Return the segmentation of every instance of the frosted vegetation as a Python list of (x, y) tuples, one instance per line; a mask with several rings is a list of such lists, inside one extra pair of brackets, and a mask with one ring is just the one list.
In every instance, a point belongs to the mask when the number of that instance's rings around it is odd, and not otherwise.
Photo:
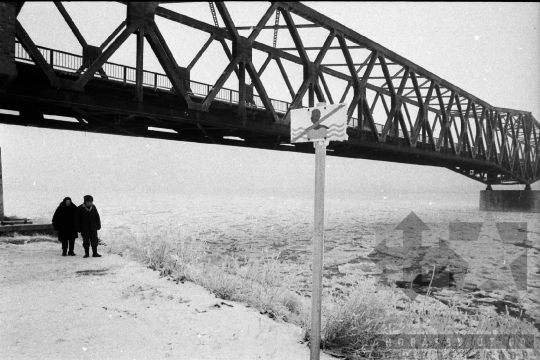
[[(448, 306), (428, 296), (418, 296), (413, 302), (392, 283), (382, 286), (370, 278), (360, 279), (345, 293), (327, 290), (323, 295), (323, 322), (322, 347), (328, 352), (346, 356), (350, 359), (379, 358), (390, 355), (385, 347), (384, 335), (415, 334), (432, 334), (461, 335), (468, 347), (450, 346), (442, 340), (439, 349), (422, 350), (420, 343), (412, 356), (416, 359), (471, 359), (480, 358), (482, 350), (473, 344), (472, 337), (479, 335), (519, 335), (530, 334), (536, 336), (535, 355), (528, 353), (533, 359), (540, 354), (538, 343), (540, 334), (532, 325), (508, 314), (474, 315), (463, 313), (453, 304)], [(309, 343), (310, 299), (292, 290), (294, 278), (286, 276), (279, 270), (282, 265), (277, 254), (263, 251), (259, 257), (250, 259), (233, 257), (221, 262), (212, 261), (207, 243), (207, 235), (180, 235), (179, 229), (145, 231), (135, 234), (129, 232), (117, 237), (112, 251), (135, 258), (147, 266), (176, 281), (191, 281), (206, 288), (220, 298), (242, 302), (279, 321), (285, 321), (301, 326), (304, 331), (303, 340)], [(500, 350), (508, 358), (512, 358), (512, 351)]]

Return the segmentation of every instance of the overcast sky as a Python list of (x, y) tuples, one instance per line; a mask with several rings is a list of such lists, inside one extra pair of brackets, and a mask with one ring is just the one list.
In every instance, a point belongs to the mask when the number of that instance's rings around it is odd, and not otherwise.
[[(220, 191), (243, 194), (257, 193), (277, 195), (312, 193), (314, 159), (312, 155), (95, 134), (0, 125), (4, 191), (47, 191), (62, 197), (66, 194), (117, 192), (197, 192)], [(540, 120), (540, 3), (398, 3), (318, 2), (306, 4), (495, 106), (531, 111)], [(484, 188), (482, 184), (440, 168), (328, 157), (327, 185), (330, 194), (343, 195), (367, 192), (474, 193)], [(18, 18), (37, 44), (80, 54), (82, 49), (52, 3), (35, 3), (27, 2)], [(89, 43), (98, 46), (125, 17), (125, 6), (114, 3), (85, 3), (69, 2), (64, 5)], [(186, 66), (209, 36), (159, 18), (157, 22), (181, 66)], [(208, 83), (214, 82), (225, 67), (223, 48), (214, 43), (192, 72), (192, 79)], [(255, 25), (267, 4), (230, 3), (229, 10), (236, 25)], [(207, 3), (166, 5), (167, 7), (208, 22), (213, 22)], [(133, 35), (110, 61), (133, 65), (135, 58)], [(282, 80), (273, 82), (270, 66), (267, 78), (262, 77), (272, 97), (279, 97), (286, 93)], [(148, 46), (145, 55), (145, 69), (163, 72)], [(290, 40), (285, 31), (279, 31), (278, 47), (290, 46)], [(323, 44), (325, 36), (313, 35), (305, 41), (307, 45)], [(299, 84), (301, 73), (290, 67), (293, 84)], [(265, 60), (260, 54), (253, 54), (257, 67)], [(273, 31), (265, 31), (262, 40), (272, 39)], [(227, 86), (235, 88), (234, 74)]]

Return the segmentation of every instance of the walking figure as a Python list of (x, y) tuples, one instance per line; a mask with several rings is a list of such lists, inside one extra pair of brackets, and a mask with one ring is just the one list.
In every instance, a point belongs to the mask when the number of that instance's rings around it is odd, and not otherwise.
[(89, 258), (89, 247), (92, 246), (93, 257), (101, 257), (101, 255), (97, 253), (98, 239), (97, 231), (101, 229), (100, 217), (96, 207), (93, 204), (93, 197), (87, 194), (84, 198), (84, 203), (77, 208), (76, 219), (76, 226), (77, 232), (81, 233), (83, 240), (83, 245), (85, 252), (84, 258)]
[[(76, 219), (77, 206), (73, 204), (70, 197), (65, 197), (63, 201), (59, 205), (54, 214), (52, 221), (53, 226), (58, 232), (58, 238), (62, 245), (62, 256), (75, 256), (74, 247), (75, 240), (78, 236), (76, 229), (75, 219)], [(67, 251), (69, 246), (69, 252)]]

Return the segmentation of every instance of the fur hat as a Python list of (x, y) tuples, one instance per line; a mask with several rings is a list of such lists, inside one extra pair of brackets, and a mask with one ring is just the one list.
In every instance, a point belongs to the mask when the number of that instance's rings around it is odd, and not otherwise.
[(93, 197), (90, 195), (85, 195), (84, 198), (84, 202), (91, 201), (93, 201)]

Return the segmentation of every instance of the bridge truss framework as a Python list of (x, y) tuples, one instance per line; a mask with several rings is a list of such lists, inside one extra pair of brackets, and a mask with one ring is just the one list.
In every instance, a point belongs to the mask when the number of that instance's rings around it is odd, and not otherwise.
[[(168, 9), (155, 2), (126, 2), (126, 17), (100, 46), (89, 45), (61, 2), (54, 3), (82, 47), (82, 56), (38, 46), (28, 34), (17, 18), (25, 2), (3, 2), (0, 20), (6, 23), (0, 30), (0, 106), (10, 111), (0, 113), (0, 123), (147, 137), (293, 151), (312, 152), (313, 148), (304, 144), (289, 144), (289, 111), (301, 107), (306, 96), (308, 106), (314, 106), (315, 101), (331, 103), (344, 101), (353, 92), (348, 110), (349, 142), (330, 144), (329, 155), (444, 167), (485, 184), (530, 184), (540, 179), (540, 125), (531, 112), (495, 107), (337, 22), (300, 3), (294, 2), (272, 2), (254, 27), (236, 26), (224, 2), (211, 3), (214, 24), (209, 24)], [(209, 34), (208, 39), (191, 62), (184, 67), (180, 66), (155, 21), (157, 16)], [(214, 41), (220, 43), (229, 60), (221, 75), (214, 84), (202, 84), (191, 79), (191, 70)], [(270, 99), (267, 90), (270, 84), (261, 77), (271, 61), (276, 63), (289, 92), (290, 101)], [(132, 34), (137, 40), (136, 67), (129, 67), (107, 61)], [(328, 33), (323, 45), (315, 47), (305, 46), (305, 41), (298, 30), (303, 28), (320, 28)], [(166, 74), (144, 71), (144, 39), (150, 46)], [(293, 87), (284, 65), (285, 61), (301, 65), (304, 80), (298, 88)], [(288, 31), (295, 47), (279, 48), (275, 45), (279, 30)], [(326, 81), (331, 77), (346, 82), (345, 91), (339, 95), (331, 91)], [(261, 31), (274, 30), (273, 45), (257, 41)], [(340, 52), (344, 60), (338, 63), (323, 63), (329, 51)], [(253, 51), (263, 52), (268, 57), (257, 70), (253, 60)], [(228, 89), (223, 86), (234, 72), (238, 79), (238, 89)], [(51, 119), (48, 115), (76, 118), (77, 123)], [(216, 8), (225, 27), (219, 27)], [(250, 31), (249, 36), (240, 36), (241, 31)], [(172, 132), (154, 131), (158, 127)], [(279, 25), (281, 16), (286, 25)]]

